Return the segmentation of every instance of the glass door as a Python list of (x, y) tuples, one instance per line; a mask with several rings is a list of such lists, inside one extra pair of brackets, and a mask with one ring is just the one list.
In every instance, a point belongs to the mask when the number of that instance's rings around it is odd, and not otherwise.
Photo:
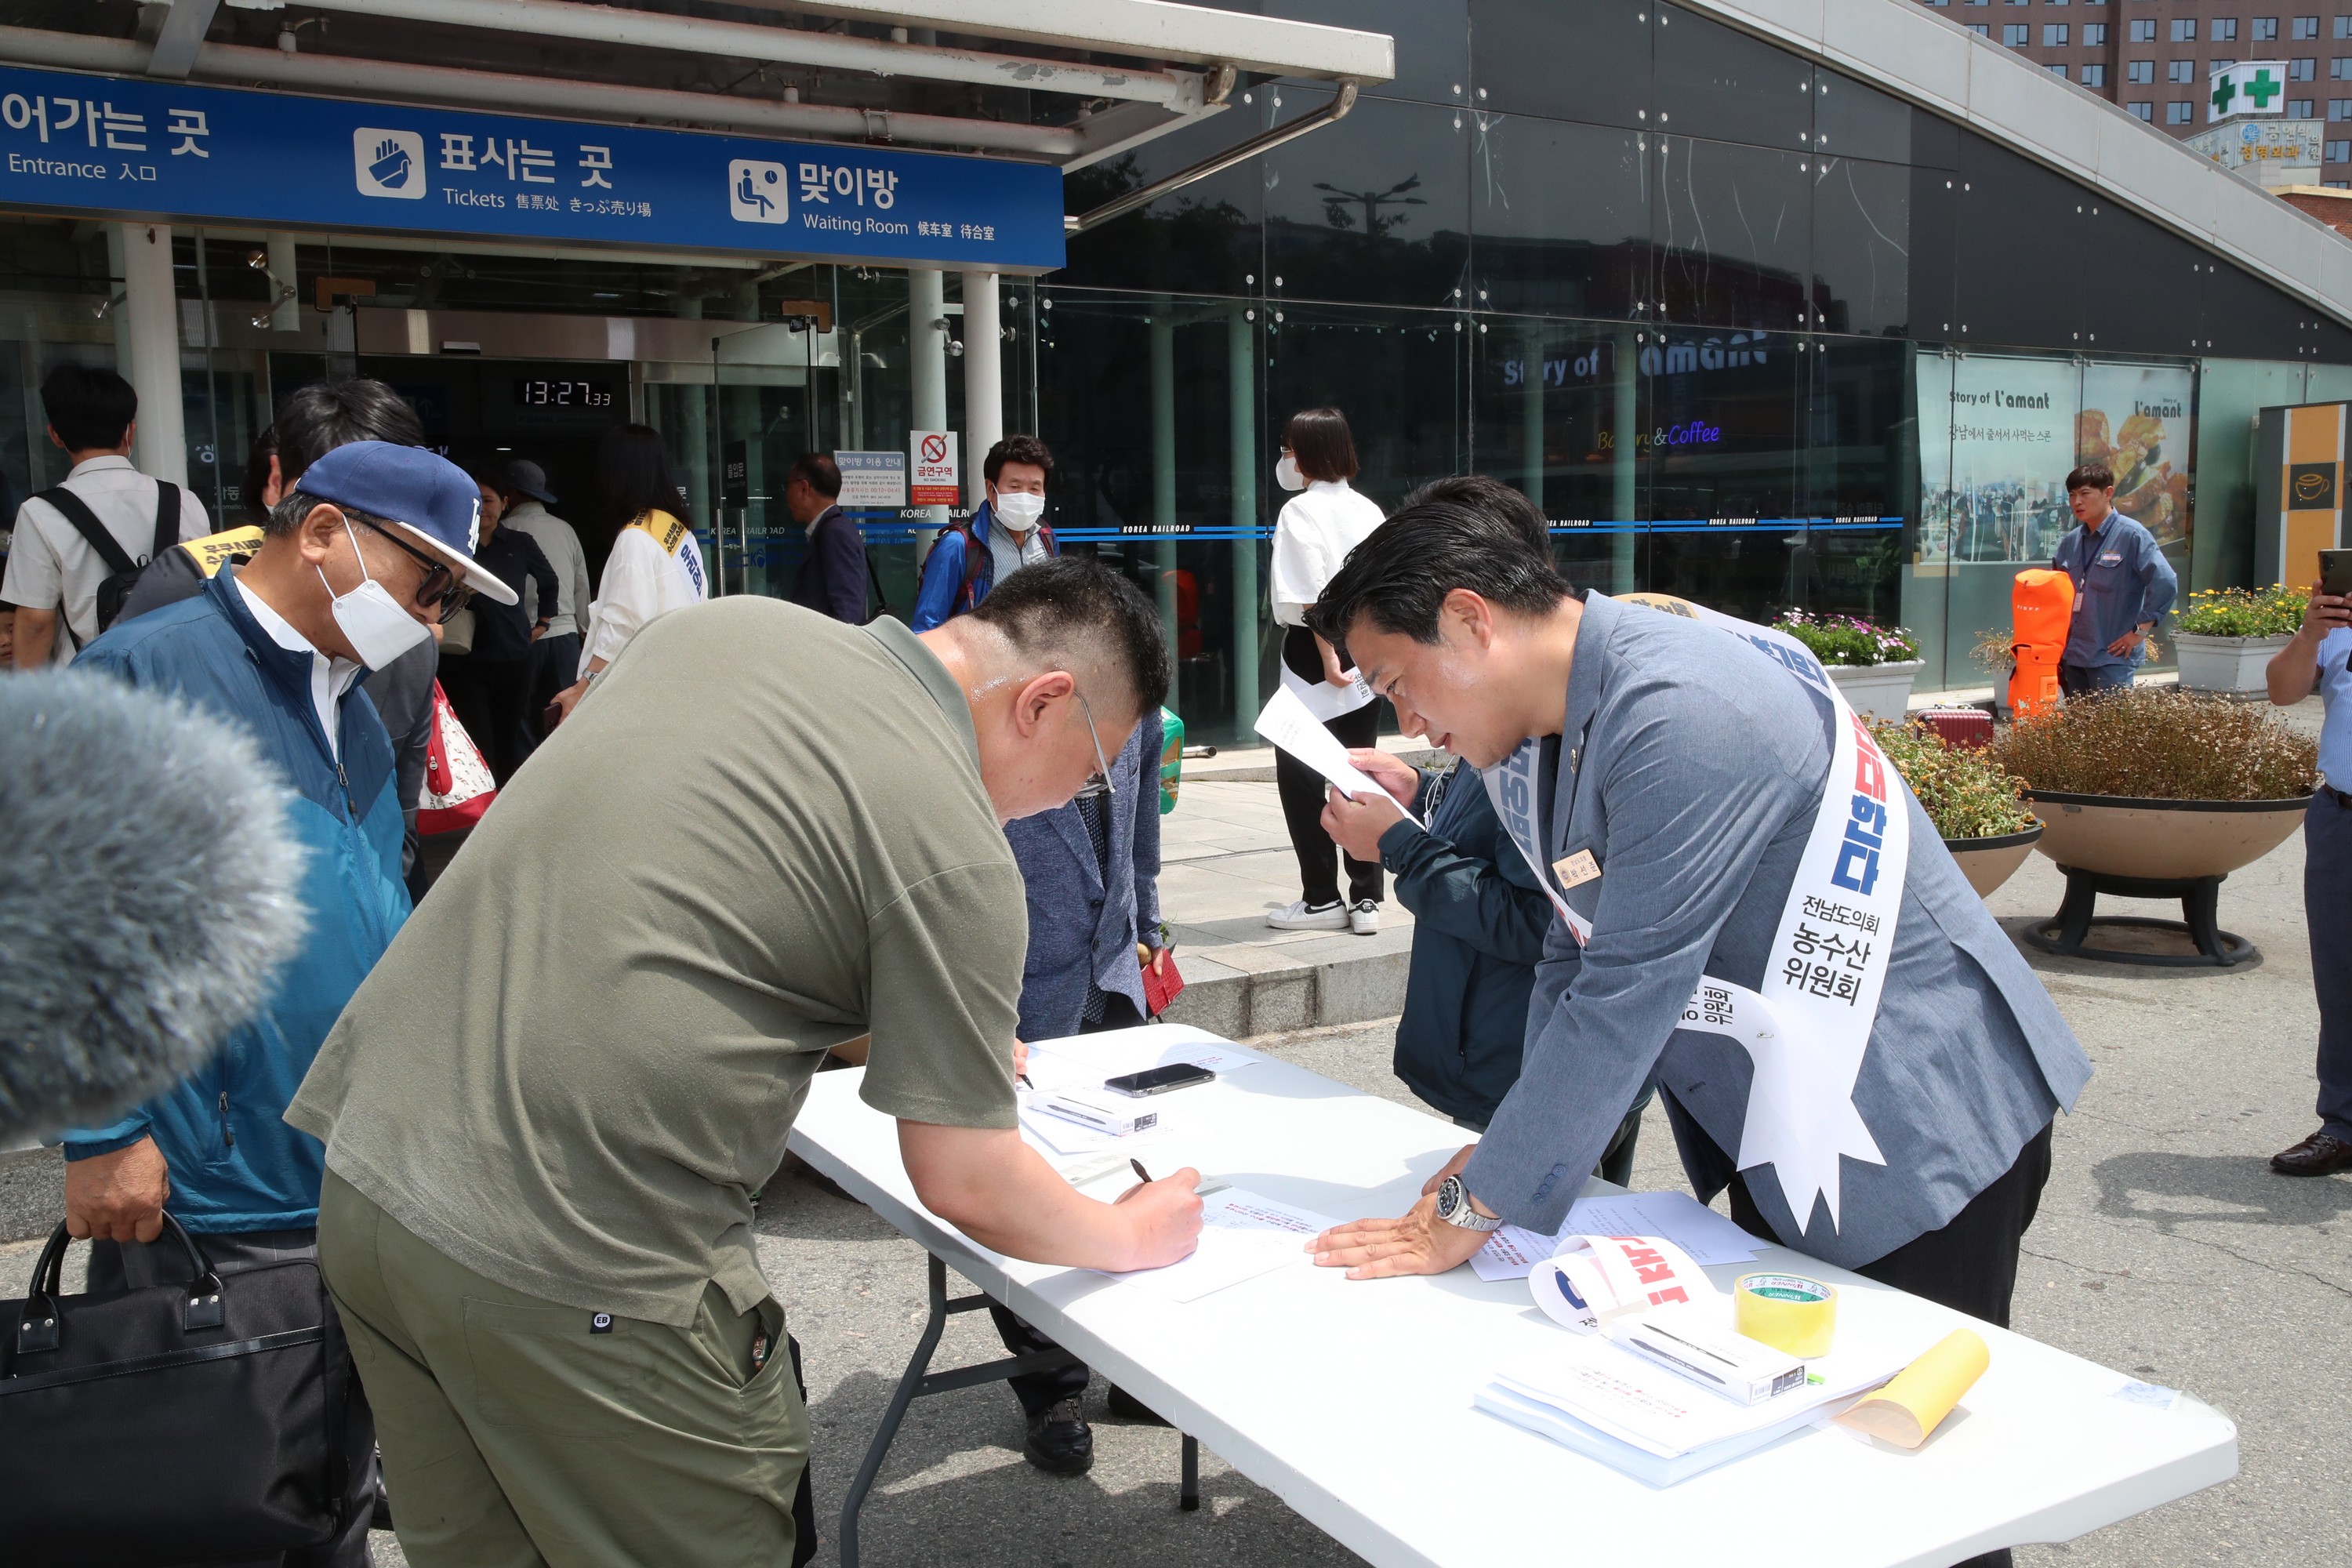
[(839, 437), (838, 356), (829, 319), (797, 315), (780, 321), (751, 325), (716, 337), (713, 345), (713, 403), (709, 423), (709, 471), (718, 479), (711, 520), (717, 567), (715, 592), (788, 596), (795, 584), (806, 542), (803, 528), (784, 505), (785, 479), (793, 461), (803, 453), (832, 451)]

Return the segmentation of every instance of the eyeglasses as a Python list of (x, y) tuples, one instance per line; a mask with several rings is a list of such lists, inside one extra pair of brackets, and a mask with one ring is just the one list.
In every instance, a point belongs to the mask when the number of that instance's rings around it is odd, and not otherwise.
[(1073, 691), (1081, 706), (1097, 761), (1098, 771), (1081, 784), (1074, 799), (1097, 799), (1108, 795), (1111, 789), (1108, 774), (1110, 765), (1104, 754), (1087, 699), (1082, 692)]
[(414, 592), (414, 601), (420, 609), (433, 607), (437, 600), (437, 617), (440, 624), (447, 624), (466, 601), (468, 592), (460, 579), (447, 565), (405, 542), (387, 530), (369, 522), (367, 527), (425, 567), (427, 572)]

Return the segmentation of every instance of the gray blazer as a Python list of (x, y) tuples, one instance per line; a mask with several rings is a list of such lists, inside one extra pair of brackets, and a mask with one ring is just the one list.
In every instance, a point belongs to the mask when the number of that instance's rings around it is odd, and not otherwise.
[[(1602, 871), (1564, 895), (1594, 929), (1582, 950), (1556, 918), (1530, 999), (1524, 1068), (1465, 1173), (1470, 1190), (1508, 1219), (1547, 1234), (1557, 1227), (1646, 1078), (1666, 1089), (1689, 1179), (1704, 1198), (1726, 1185), (1740, 1145), (1752, 1067), (1747, 1050), (1730, 1037), (1676, 1027), (1702, 973), (1757, 988), (1828, 776), (1831, 709), (1757, 649), (1692, 620), (1592, 595), (1587, 600), (1568, 692), (1566, 725), (1538, 788), (1549, 862), (1589, 848)], [(2012, 1165), (2021, 1150), (2088, 1081), (2091, 1065), (2041, 984), (1972, 890), (1906, 787), (1911, 847), (1894, 952), (1853, 1100), (1887, 1163), (1843, 1160), (1841, 1226), (1819, 1199), (1801, 1224), (1763, 1167), (1748, 1174), (1749, 1192), (1783, 1242), (1842, 1267), (1857, 1268), (1942, 1225)]]
[(1005, 824), (1005, 831), (1024, 874), (1030, 935), (1019, 1007), (1020, 1037), (1024, 1040), (1054, 1039), (1078, 1033), (1090, 979), (1104, 991), (1129, 997), (1139, 1014), (1145, 1011), (1140, 969), (1135, 949), (1139, 931), (1156, 932), (1160, 918), (1156, 879), (1160, 866), (1158, 768), (1163, 728), (1156, 711), (1147, 716), (1112, 762), (1108, 846), (1109, 876), (1105, 881), (1076, 803)]

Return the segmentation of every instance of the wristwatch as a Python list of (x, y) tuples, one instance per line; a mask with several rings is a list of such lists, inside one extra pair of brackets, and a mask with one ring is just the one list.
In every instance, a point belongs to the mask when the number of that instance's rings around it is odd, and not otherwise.
[(1476, 1232), (1493, 1232), (1504, 1223), (1499, 1217), (1490, 1218), (1480, 1215), (1473, 1206), (1466, 1188), (1458, 1174), (1446, 1177), (1436, 1194), (1435, 1211), (1438, 1218), (1452, 1226)]

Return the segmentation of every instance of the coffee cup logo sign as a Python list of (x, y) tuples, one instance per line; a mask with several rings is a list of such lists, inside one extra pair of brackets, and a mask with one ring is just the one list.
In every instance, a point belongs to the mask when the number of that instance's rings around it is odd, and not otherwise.
[(955, 506), (961, 500), (957, 433), (952, 431), (917, 431), (910, 432), (909, 504), (916, 506)]

